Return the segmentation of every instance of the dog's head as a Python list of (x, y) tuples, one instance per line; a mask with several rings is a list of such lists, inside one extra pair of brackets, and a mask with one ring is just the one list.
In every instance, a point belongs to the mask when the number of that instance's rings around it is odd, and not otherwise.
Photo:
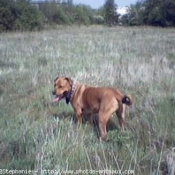
[(71, 79), (66, 77), (67, 78), (60, 77), (62, 78), (57, 77), (54, 81), (54, 91), (51, 93), (56, 96), (55, 97), (53, 100), (53, 102), (58, 102), (62, 99), (67, 97), (67, 96), (71, 90), (73, 82)]

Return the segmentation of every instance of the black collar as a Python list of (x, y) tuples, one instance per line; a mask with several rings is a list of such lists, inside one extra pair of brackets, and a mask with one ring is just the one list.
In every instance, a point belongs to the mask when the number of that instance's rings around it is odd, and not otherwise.
[(77, 83), (73, 82), (71, 89), (67, 94), (65, 98), (66, 99), (66, 103), (69, 104), (70, 100), (72, 99), (76, 89), (76, 84)]

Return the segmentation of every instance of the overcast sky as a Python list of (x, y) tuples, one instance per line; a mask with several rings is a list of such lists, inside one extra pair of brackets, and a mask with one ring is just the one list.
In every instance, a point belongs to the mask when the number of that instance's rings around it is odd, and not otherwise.
[[(74, 4), (78, 4), (80, 3), (84, 4), (89, 5), (93, 8), (98, 8), (103, 5), (104, 5), (104, 4), (106, 0), (73, 0)], [(137, 2), (139, 0), (115, 0), (115, 2), (119, 7), (128, 6), (131, 4), (133, 4)]]

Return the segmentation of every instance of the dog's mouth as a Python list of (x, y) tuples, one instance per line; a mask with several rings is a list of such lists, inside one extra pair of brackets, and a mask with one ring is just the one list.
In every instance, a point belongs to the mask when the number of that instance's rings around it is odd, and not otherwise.
[(59, 102), (63, 97), (64, 99), (64, 96), (60, 96), (56, 95), (54, 99), (53, 98), (52, 102)]
[(52, 101), (53, 102), (58, 102), (64, 98), (65, 96), (66, 98), (67, 92), (64, 92), (63, 95), (57, 95), (54, 93), (52, 94), (56, 96), (55, 97)]

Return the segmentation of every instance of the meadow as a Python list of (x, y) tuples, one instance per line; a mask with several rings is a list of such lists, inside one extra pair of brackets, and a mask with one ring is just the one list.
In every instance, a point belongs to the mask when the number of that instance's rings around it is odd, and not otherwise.
[[(170, 158), (174, 156), (175, 138), (175, 28), (169, 28), (135, 27), (115, 27), (111, 28), (99, 26), (83, 27), (61, 27), (54, 29), (46, 30), (38, 32), (26, 32), (0, 33), (0, 169), (15, 170), (34, 170), (38, 174), (50, 174), (44, 170), (53, 170), (59, 174), (64, 174), (60, 171), (66, 171), (89, 170), (88, 174), (92, 174), (90, 171), (94, 170), (93, 174), (99, 174), (101, 170), (112, 170), (105, 174), (116, 174), (114, 170), (122, 172), (119, 174), (150, 175), (163, 175), (168, 174), (175, 166)], [(76, 125), (73, 120), (74, 116), (73, 110), (71, 106), (66, 104), (64, 100), (57, 104), (52, 103), (53, 80), (58, 76), (63, 76), (70, 77), (77, 81), (95, 86), (108, 86), (120, 89), (124, 94), (131, 94), (134, 98), (134, 102), (132, 106), (127, 109), (126, 119), (128, 127), (125, 132), (121, 132), (119, 126), (117, 116), (112, 117), (108, 127), (108, 140), (105, 142), (100, 142), (93, 126), (86, 122), (81, 125)], [(79, 174), (86, 174), (80, 171)]]

